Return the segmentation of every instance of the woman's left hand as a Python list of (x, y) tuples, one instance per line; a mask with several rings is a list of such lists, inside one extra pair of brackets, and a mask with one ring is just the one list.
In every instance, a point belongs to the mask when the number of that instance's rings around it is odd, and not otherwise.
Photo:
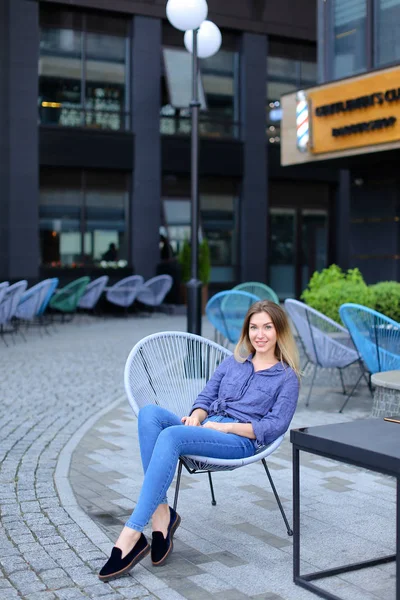
[(229, 433), (229, 423), (223, 423), (211, 421), (207, 421), (203, 426), (204, 428), (208, 428), (216, 430), (221, 432), (228, 433)]

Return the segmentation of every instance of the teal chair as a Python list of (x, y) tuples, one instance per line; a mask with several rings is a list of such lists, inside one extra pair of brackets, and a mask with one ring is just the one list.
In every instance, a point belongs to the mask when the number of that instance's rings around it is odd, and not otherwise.
[(84, 276), (68, 284), (54, 294), (49, 303), (50, 308), (63, 314), (63, 321), (66, 314), (73, 316), (77, 309), (79, 302), (85, 291), (87, 286), (90, 282), (90, 277)]
[(269, 300), (279, 305), (279, 299), (277, 295), (274, 290), (265, 284), (258, 282), (246, 282), (238, 285), (233, 288), (233, 290), (238, 291), (246, 292), (253, 295), (257, 296), (261, 300)]

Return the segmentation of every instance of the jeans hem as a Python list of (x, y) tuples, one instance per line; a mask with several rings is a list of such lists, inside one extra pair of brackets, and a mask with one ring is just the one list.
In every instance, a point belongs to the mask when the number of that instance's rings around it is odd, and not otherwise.
[(132, 529), (142, 533), (144, 528), (144, 526), (139, 526), (133, 523), (129, 520), (125, 523), (125, 526)]

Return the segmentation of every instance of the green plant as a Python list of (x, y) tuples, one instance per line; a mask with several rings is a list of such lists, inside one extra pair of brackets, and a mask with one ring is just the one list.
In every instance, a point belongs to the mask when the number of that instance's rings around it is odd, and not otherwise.
[[(203, 285), (207, 285), (210, 280), (211, 269), (210, 254), (208, 242), (204, 237), (202, 241), (199, 245), (199, 256), (198, 260), (199, 264), (199, 279), (202, 281)], [(178, 255), (178, 259), (181, 266), (182, 281), (185, 282), (189, 281), (191, 277), (191, 247), (189, 242), (186, 238)]]
[(371, 289), (364, 283), (355, 283), (351, 281), (342, 280), (327, 285), (316, 292), (307, 296), (306, 303), (335, 321), (340, 323), (339, 309), (341, 305), (348, 302), (361, 304), (370, 308), (374, 308), (374, 295)]
[(185, 282), (189, 281), (191, 276), (191, 250), (189, 242), (187, 239), (185, 239), (181, 248), (178, 255), (178, 260), (181, 266), (181, 271), (182, 281)]
[(357, 268), (348, 270), (346, 274), (339, 266), (333, 264), (319, 272), (317, 271), (313, 274), (308, 284), (307, 289), (302, 293), (302, 298), (307, 302), (306, 298), (308, 293), (314, 293), (323, 288), (327, 285), (342, 281), (365, 284), (364, 280), (361, 273)]
[(373, 308), (374, 306), (374, 294), (366, 284), (359, 269), (352, 269), (345, 272), (340, 269), (337, 265), (331, 265), (330, 267), (319, 272), (315, 272), (311, 278), (307, 288), (302, 294), (301, 299), (309, 305), (334, 320), (340, 323), (339, 308), (343, 303), (350, 302), (358, 303)]
[(210, 251), (208, 242), (206, 238), (204, 238), (200, 244), (199, 249), (199, 279), (202, 281), (203, 285), (208, 285), (209, 281), (210, 281), (211, 269)]
[(393, 281), (384, 281), (373, 285), (369, 286), (374, 296), (374, 309), (382, 313), (400, 323), (400, 283)]

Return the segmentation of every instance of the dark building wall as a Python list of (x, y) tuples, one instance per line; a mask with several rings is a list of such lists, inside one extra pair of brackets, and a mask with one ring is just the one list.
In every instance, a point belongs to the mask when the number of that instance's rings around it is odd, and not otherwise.
[(351, 266), (359, 268), (368, 284), (388, 280), (400, 280), (400, 261), (399, 257), (400, 225), (399, 215), (400, 211), (400, 182), (397, 176), (387, 179), (380, 179), (372, 180), (371, 174), (369, 178), (352, 175), (351, 201), (351, 243), (350, 247), (351, 259)]
[[(316, 41), (316, 0), (281, 0), (277, 3), (266, 0), (208, 0), (209, 12), (208, 18), (215, 21), (218, 26), (258, 33), (263, 33), (292, 38)], [(160, 0), (107, 0), (70, 0), (67, 4), (89, 8), (111, 10), (129, 14), (136, 14), (157, 17), (162, 19), (166, 18), (165, 13), (166, 0)], [(66, 4), (65, 0), (43, 0), (57, 4)]]
[(242, 188), (240, 214), (241, 256), (241, 281), (266, 281), (267, 247), (268, 234), (267, 229), (268, 210), (267, 161), (267, 148), (265, 132), (266, 126), (265, 95), (265, 65), (259, 60), (259, 56), (267, 56), (267, 40), (265, 36), (248, 33), (244, 33), (242, 38), (240, 100), (244, 147)]
[[(9, 105), (7, 93), (0, 93), (0, 187), (1, 191), (0, 208), (0, 279), (6, 279), (8, 276), (8, 257), (9, 235), (9, 190), (10, 186), (9, 175), (9, 149), (10, 139), (8, 126), (9, 120)], [(8, 1), (0, 0), (0, 57), (7, 57), (8, 53), (9, 39), (9, 29), (8, 25), (9, 19), (9, 5)], [(7, 60), (0, 60), (0, 90), (8, 90), (8, 80), (9, 66)]]
[(159, 230), (161, 223), (161, 140), (159, 122), (161, 67), (160, 55), (161, 37), (161, 20), (136, 15), (134, 22), (132, 53), (132, 80), (137, 83), (132, 86), (132, 116), (134, 136), (135, 159), (133, 178), (133, 196), (131, 209), (132, 253), (131, 258), (135, 271), (148, 279), (155, 275), (157, 265), (160, 259), (159, 246)]
[(1, 231), (0, 252), (0, 279), (37, 278), (39, 263), (38, 216), (38, 142), (37, 109), (38, 87), (38, 52), (39, 46), (38, 7), (37, 3), (23, 0), (0, 0), (0, 36), (2, 48), (0, 74), (1, 97), (0, 116), (0, 186), (2, 199), (0, 205), (1, 228), (5, 225), (8, 232)]

